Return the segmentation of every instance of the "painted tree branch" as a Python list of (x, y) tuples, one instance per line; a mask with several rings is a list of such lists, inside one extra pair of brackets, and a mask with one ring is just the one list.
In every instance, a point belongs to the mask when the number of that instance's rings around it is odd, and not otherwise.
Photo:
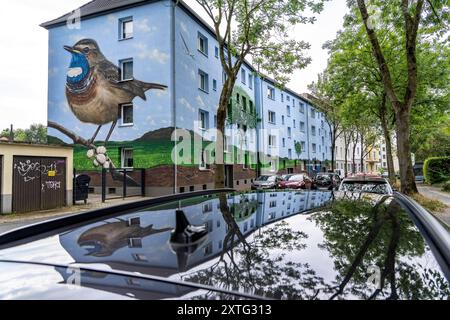
[(84, 146), (90, 149), (95, 149), (96, 147), (94, 144), (83, 138), (78, 135), (72, 131), (54, 122), (50, 121), (48, 121), (48, 127), (50, 127), (59, 131), (64, 134), (68, 137), (71, 138), (74, 144), (79, 144)]

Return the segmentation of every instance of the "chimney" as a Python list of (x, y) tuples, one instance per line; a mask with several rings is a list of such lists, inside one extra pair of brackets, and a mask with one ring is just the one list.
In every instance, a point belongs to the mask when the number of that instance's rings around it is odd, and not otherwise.
[(10, 127), (9, 142), (14, 142), (14, 137), (13, 126), (12, 123)]

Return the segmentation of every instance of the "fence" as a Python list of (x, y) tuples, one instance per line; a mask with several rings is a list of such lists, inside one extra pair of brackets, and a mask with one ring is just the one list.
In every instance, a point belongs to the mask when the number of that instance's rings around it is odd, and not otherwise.
[(108, 201), (106, 200), (122, 199), (139, 196), (145, 197), (146, 193), (145, 173), (145, 169), (139, 168), (114, 168), (116, 169), (82, 170), (74, 170), (74, 182), (78, 175), (88, 175), (91, 179), (89, 187), (89, 194), (100, 195), (102, 203)]

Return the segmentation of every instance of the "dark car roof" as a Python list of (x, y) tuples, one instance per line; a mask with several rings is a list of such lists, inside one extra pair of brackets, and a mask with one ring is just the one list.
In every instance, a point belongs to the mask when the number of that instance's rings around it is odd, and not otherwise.
[(360, 182), (358, 181), (365, 182), (374, 182), (383, 183), (387, 183), (386, 179), (382, 177), (374, 176), (357, 176), (353, 177), (350, 177), (344, 178), (343, 182), (348, 182), (346, 181), (355, 182)]
[[(334, 195), (327, 191), (269, 191), (246, 193), (221, 192), (161, 203), (67, 227), (31, 240), (24, 239), (20, 244), (5, 246), (0, 252), (0, 298), (56, 297), (57, 292), (63, 299), (71, 295), (62, 289), (72, 280), (70, 267), (80, 268), (79, 292), (86, 291), (86, 298), (95, 297), (95, 291), (99, 292), (97, 298), (135, 298), (148, 299), (171, 298), (206, 298), (206, 292), (212, 292), (214, 297), (297, 299), (359, 299), (396, 297), (402, 299), (429, 299), (449, 297), (445, 254), (438, 250), (434, 242), (427, 240), (399, 199), (391, 197), (332, 201)], [(383, 290), (379, 291), (367, 282), (367, 270), (374, 267), (389, 268), (385, 263), (388, 256), (395, 260), (395, 291), (391, 291), (390, 282), (385, 279)], [(178, 231), (185, 224), (206, 230), (197, 238), (183, 242)], [(27, 276), (27, 282), (18, 290), (16, 279)], [(429, 279), (442, 285), (429, 287)]]

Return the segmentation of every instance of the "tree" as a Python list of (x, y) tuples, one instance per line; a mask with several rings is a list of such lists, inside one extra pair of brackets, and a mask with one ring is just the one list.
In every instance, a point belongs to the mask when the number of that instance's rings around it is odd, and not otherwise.
[[(25, 129), (17, 128), (19, 129), (13, 129), (13, 133), (14, 141), (21, 142), (31, 143), (36, 144), (43, 144), (47, 143), (47, 129), (45, 125), (39, 124), (32, 124), (29, 128)], [(0, 136), (9, 137), (11, 129), (8, 128), (3, 130), (0, 134)]]
[[(406, 83), (400, 88), (396, 87), (392, 74), (392, 67), (385, 54), (386, 48), (379, 39), (378, 32), (367, 7), (365, 0), (357, 0), (357, 5), (380, 72), (384, 90), (394, 109), (396, 120), (396, 134), (400, 173), (401, 191), (407, 194), (417, 193), (411, 157), (411, 147), (410, 136), (411, 124), (410, 120), (412, 107), (416, 98), (418, 86), (418, 70), (420, 66), (417, 62), (417, 46), (421, 30), (435, 36), (441, 36), (446, 27), (439, 28), (439, 24), (445, 25), (445, 23), (437, 22), (434, 18), (439, 10), (444, 9), (445, 3), (441, 1), (430, 1), (419, 0), (415, 1), (401, 0), (387, 2), (378, 0), (370, 1), (370, 5), (384, 14), (378, 18), (384, 22), (389, 21), (393, 29), (390, 34), (393, 39), (401, 39), (403, 46), (403, 56), (405, 60), (406, 68), (402, 71)], [(402, 21), (397, 20), (400, 16)], [(387, 39), (388, 44), (390, 39)]]
[(289, 37), (292, 26), (304, 23), (313, 23), (315, 19), (302, 14), (309, 8), (314, 15), (322, 10), (324, 0), (311, 1), (307, 0), (259, 0), (255, 1), (241, 0), (195, 0), (203, 8), (214, 30), (218, 43), (220, 61), (226, 78), (221, 92), (217, 113), (217, 136), (215, 158), (216, 165), (215, 180), (215, 188), (222, 188), (225, 183), (225, 177), (223, 156), (225, 124), (227, 109), (235, 83), (243, 63), (248, 57), (260, 68), (272, 75), (278, 83), (283, 84), (288, 80), (288, 76), (296, 69), (304, 67), (312, 60), (304, 55), (304, 50), (310, 47), (305, 41), (294, 40)]

